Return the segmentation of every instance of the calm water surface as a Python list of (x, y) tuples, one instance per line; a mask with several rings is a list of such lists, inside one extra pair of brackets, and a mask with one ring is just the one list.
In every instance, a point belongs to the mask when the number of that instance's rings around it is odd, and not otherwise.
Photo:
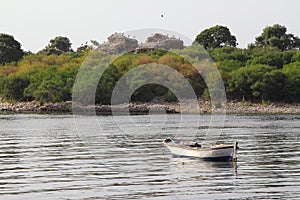
[[(203, 140), (209, 124), (210, 115), (185, 115), (186, 121), (178, 125), (179, 115), (168, 115), (166, 122), (162, 120), (165, 116), (155, 115), (151, 125), (149, 116), (117, 117), (120, 127), (115, 124), (111, 116), (100, 116), (96, 117), (98, 129), (93, 128), (96, 119), (88, 117), (80, 117), (76, 120), (70, 115), (0, 115), (0, 199), (129, 199), (300, 199), (300, 115), (227, 115), (224, 129), (218, 125), (212, 127), (213, 131), (223, 131), (217, 141), (229, 143), (238, 141), (240, 147), (237, 164), (217, 162), (205, 162), (197, 159), (173, 158), (168, 151), (162, 144), (162, 140), (169, 136)], [(197, 125), (193, 123), (201, 117), (201, 123)]]

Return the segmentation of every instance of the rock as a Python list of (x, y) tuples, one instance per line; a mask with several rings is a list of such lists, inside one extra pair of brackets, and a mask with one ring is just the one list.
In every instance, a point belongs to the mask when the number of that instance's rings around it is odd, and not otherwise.
[(98, 46), (98, 50), (104, 51), (113, 54), (117, 54), (125, 52), (129, 52), (135, 50), (138, 46), (138, 42), (136, 39), (132, 39), (128, 37), (125, 37), (124, 34), (120, 33), (116, 33), (111, 35), (108, 37), (108, 42), (100, 45)]
[(149, 36), (146, 41), (146, 42), (140, 45), (139, 48), (142, 49), (147, 49), (156, 48), (169, 50), (172, 49), (182, 49), (184, 48), (183, 41), (174, 37), (169, 37), (168, 35), (164, 35), (159, 33), (157, 33), (152, 36)]
[[(198, 103), (201, 111), (199, 111), (193, 107), (189, 106), (189, 103), (196, 103), (189, 100), (187, 101), (187, 105), (184, 109), (180, 107), (179, 103), (160, 102), (156, 100), (156, 101), (148, 103), (130, 103), (117, 105), (113, 105), (113, 110), (122, 114), (128, 111), (133, 114), (148, 114), (149, 112), (158, 113), (164, 112), (171, 113), (212, 113), (210, 101), (199, 101)], [(278, 113), (295, 114), (300, 114), (300, 105), (298, 104), (293, 105), (285, 104), (274, 104), (270, 105), (254, 104), (254, 103), (246, 105), (240, 102), (228, 102), (226, 105), (226, 113), (245, 114), (267, 113), (272, 114)], [(0, 111), (4, 112), (27, 113), (44, 113), (71, 112), (72, 107), (72, 103), (71, 101), (59, 103), (45, 103), (44, 105), (40, 105), (40, 103), (32, 101), (34, 102), (19, 102), (12, 104), (13, 103), (1, 102), (0, 105)], [(90, 114), (92, 111), (96, 110), (96, 114), (112, 114), (112, 106), (108, 105), (77, 105), (76, 103), (75, 108), (84, 113)], [(223, 111), (218, 109), (214, 112), (221, 112)]]
[(169, 37), (168, 35), (164, 35), (159, 33), (155, 33), (154, 35), (148, 37), (145, 43), (138, 45), (138, 41), (136, 39), (124, 36), (124, 34), (122, 33), (114, 33), (108, 37), (108, 41), (106, 43), (100, 44), (97, 48), (98, 50), (107, 52), (113, 54), (118, 54), (126, 52), (128, 52), (136, 50), (140, 51), (144, 49), (157, 49), (155, 48), (168, 50), (173, 49), (182, 49), (184, 48), (183, 41), (174, 37)]

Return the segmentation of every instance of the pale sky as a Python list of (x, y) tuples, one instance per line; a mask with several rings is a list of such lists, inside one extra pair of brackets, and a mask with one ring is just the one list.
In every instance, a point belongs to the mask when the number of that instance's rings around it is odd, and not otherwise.
[(156, 28), (172, 30), (188, 37), (193, 40), (198, 33), (205, 29), (218, 24), (226, 26), (230, 29), (231, 33), (236, 36), (240, 47), (245, 47), (251, 42), (253, 42), (255, 37), (261, 34), (262, 30), (265, 26), (277, 23), (284, 25), (288, 28), (288, 32), (300, 36), (300, 0), (209, 0), (205, 1), (199, 0), (50, 0), (1, 0), (0, 6), (1, 10), (0, 15), (0, 33), (6, 33), (12, 35), (21, 43), (24, 50), (35, 52), (44, 48), (49, 42), (49, 40), (59, 35), (68, 37), (71, 41), (74, 50), (83, 43), (92, 39), (99, 41), (101, 44), (111, 34), (115, 32), (125, 32), (137, 29), (148, 28)]

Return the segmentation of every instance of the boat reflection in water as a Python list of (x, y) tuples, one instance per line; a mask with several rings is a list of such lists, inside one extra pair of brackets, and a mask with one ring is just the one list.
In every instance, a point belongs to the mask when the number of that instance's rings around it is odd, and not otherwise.
[(214, 179), (219, 176), (219, 180), (226, 179), (230, 177), (233, 179), (236, 179), (238, 175), (238, 170), (237, 162), (224, 162), (206, 161), (201, 159), (195, 158), (180, 157), (172, 156), (170, 159), (170, 172), (176, 174), (176, 176), (182, 177), (183, 176), (198, 180), (207, 180)]

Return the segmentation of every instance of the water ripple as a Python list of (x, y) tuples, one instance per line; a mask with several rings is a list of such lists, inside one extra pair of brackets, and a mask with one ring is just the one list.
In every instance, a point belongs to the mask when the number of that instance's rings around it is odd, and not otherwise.
[[(129, 132), (123, 133), (112, 122), (110, 117), (100, 117), (104, 126), (100, 134), (77, 135), (72, 116), (64, 115), (5, 115), (0, 117), (0, 199), (167, 199), (286, 199), (300, 199), (300, 166), (299, 115), (229, 115), (219, 141), (224, 142), (238, 141), (240, 146), (238, 157), (238, 163), (206, 162), (197, 159), (177, 158), (172, 157), (166, 148), (162, 146), (162, 141), (165, 137), (176, 136), (175, 130), (184, 133), (181, 137), (189, 138), (190, 129), (198, 130), (197, 138), (202, 139), (205, 135), (205, 131), (209, 126), (210, 115), (201, 116), (203, 125), (191, 126), (187, 123), (180, 127), (177, 124), (176, 114), (172, 116), (160, 133), (152, 132), (148, 125), (148, 116), (134, 116), (141, 126), (146, 125), (145, 133), (135, 132), (135, 127), (130, 127)], [(198, 115), (189, 115), (188, 121), (195, 121)], [(122, 123), (130, 125), (130, 119), (122, 118)], [(218, 125), (211, 129), (222, 129)]]

